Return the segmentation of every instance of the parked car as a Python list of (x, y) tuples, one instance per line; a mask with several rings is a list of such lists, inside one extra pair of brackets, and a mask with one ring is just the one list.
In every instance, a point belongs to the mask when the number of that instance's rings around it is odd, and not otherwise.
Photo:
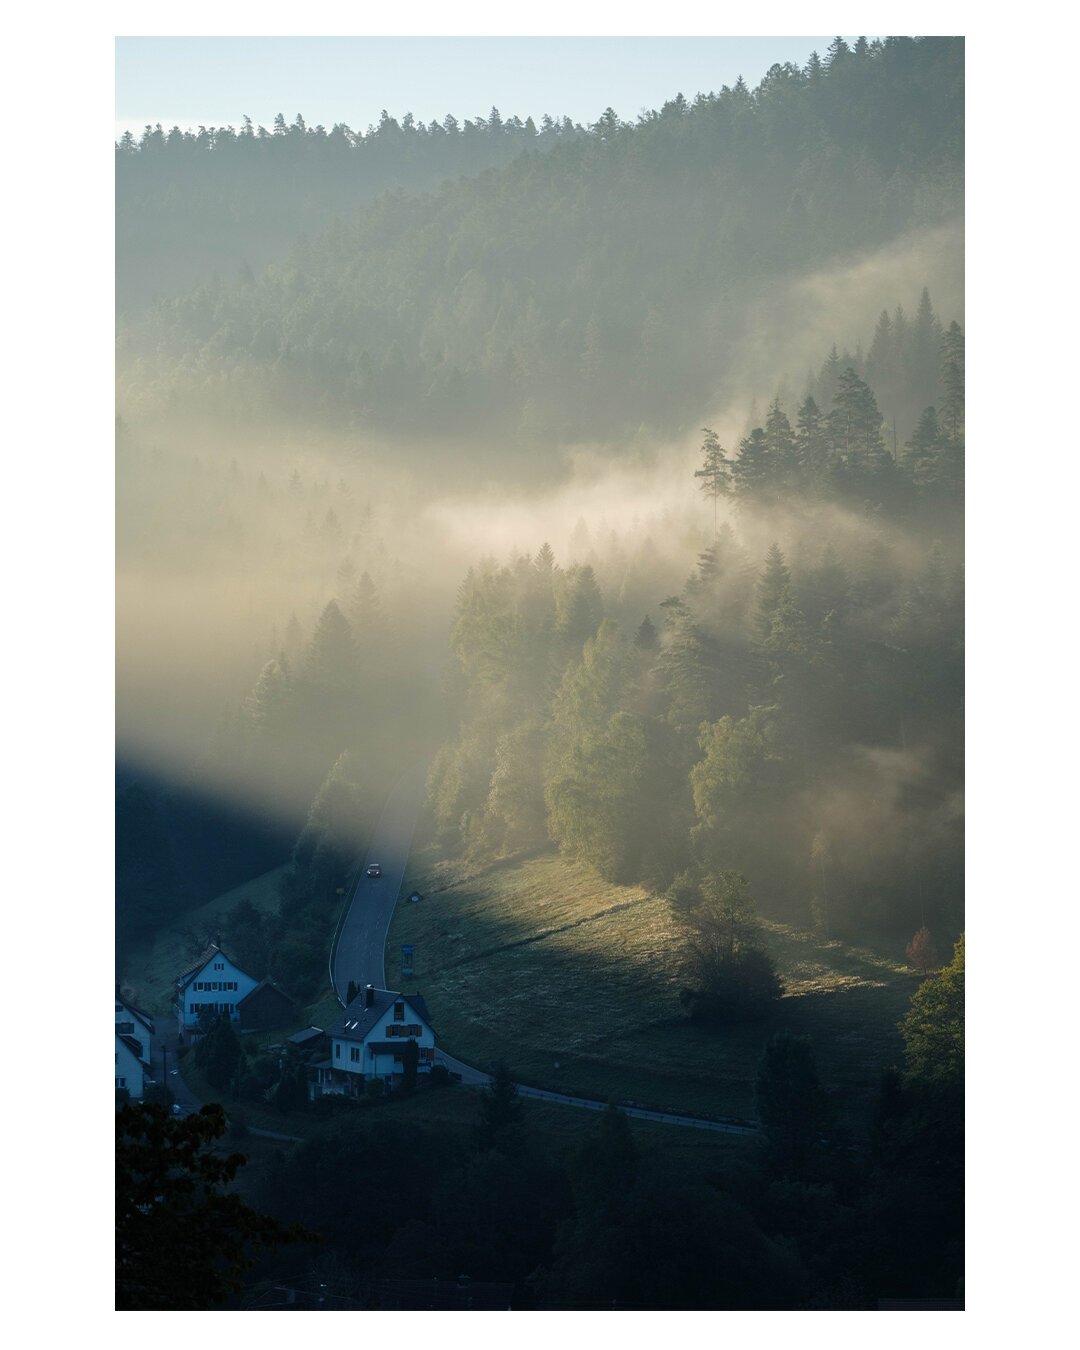
[(370, 878), (377, 878), (381, 877), (381, 866), (377, 863), (371, 863), (366, 870), (366, 875)]

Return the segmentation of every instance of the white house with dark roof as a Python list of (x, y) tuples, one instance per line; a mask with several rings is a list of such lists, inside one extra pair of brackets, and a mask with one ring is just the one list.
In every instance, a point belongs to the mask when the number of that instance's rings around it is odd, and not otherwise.
[(312, 1096), (327, 1094), (355, 1095), (363, 1090), (365, 1080), (381, 1079), (390, 1083), (404, 1072), (403, 1046), (409, 1041), (415, 1042), (419, 1051), (418, 1072), (429, 1072), (434, 1063), (435, 1039), (426, 1004), (420, 995), (384, 990), (368, 985), (344, 1010), (340, 1017), (328, 1028), (329, 1056), (313, 1066)]
[(144, 1058), (140, 1043), (133, 1035), (125, 1034), (117, 1030), (115, 1038), (115, 1090), (125, 1089), (132, 1101), (142, 1101), (144, 1090), (144, 1082), (150, 1068), (148, 1052)]
[(151, 1052), (151, 1039), (154, 1034), (154, 1024), (151, 1016), (122, 997), (118, 988), (115, 997), (115, 1018), (117, 1034), (131, 1037), (138, 1043), (140, 1058), (149, 1064)]
[(199, 1029), (200, 1019), (214, 1014), (227, 1013), (233, 1022), (239, 1022), (240, 1016), (237, 1005), (261, 983), (232, 962), (216, 944), (212, 944), (176, 982), (176, 1009), (180, 1034)]

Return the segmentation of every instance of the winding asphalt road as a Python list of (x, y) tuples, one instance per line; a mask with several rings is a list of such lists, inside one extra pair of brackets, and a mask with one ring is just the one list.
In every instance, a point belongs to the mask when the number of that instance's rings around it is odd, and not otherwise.
[[(426, 763), (419, 763), (405, 773), (390, 794), (360, 872), (331, 957), (331, 979), (337, 997), (344, 1005), (350, 979), (361, 989), (368, 982), (385, 989), (385, 947), (388, 930), (400, 890), (418, 817), (424, 799)], [(753, 1125), (702, 1119), (623, 1105), (622, 1110), (633, 1118), (733, 1134), (754, 1136), (759, 1132)], [(522, 1096), (598, 1111), (606, 1110), (606, 1103), (518, 1084)], [(435, 1059), (467, 1085), (485, 1085), (491, 1081), (490, 1074), (457, 1060), (437, 1048)], [(367, 878), (366, 868), (377, 861), (383, 874), (378, 878)]]
[[(344, 1006), (350, 980), (361, 988), (368, 982), (385, 989), (384, 953), (387, 933), (400, 890), (420, 809), (424, 799), (426, 764), (420, 761), (403, 775), (388, 798), (354, 887), (349, 907), (332, 953), (331, 978), (335, 993)], [(365, 872), (371, 863), (378, 863), (383, 874), (378, 878), (369, 878)]]

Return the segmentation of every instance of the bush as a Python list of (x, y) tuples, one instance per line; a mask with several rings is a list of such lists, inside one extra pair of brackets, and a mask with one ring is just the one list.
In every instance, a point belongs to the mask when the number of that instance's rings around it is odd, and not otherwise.
[(442, 1064), (435, 1064), (429, 1072), (428, 1077), (428, 1083), (431, 1088), (443, 1087), (449, 1085), (451, 1082), (450, 1072), (446, 1066)]
[(692, 1020), (708, 1025), (717, 1025), (737, 1021), (758, 1019), (766, 1015), (773, 1004), (783, 993), (783, 987), (771, 958), (761, 947), (742, 946), (719, 957), (712, 970), (708, 987), (700, 989), (683, 989), (679, 1000), (687, 1007)]
[(163, 1083), (153, 1083), (144, 1088), (143, 1103), (147, 1105), (157, 1104), (169, 1108), (174, 1104), (174, 1095), (168, 1085)]

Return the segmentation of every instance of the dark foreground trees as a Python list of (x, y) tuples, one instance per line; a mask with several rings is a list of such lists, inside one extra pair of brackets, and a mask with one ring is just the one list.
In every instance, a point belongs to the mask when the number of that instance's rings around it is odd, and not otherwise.
[(810, 1038), (782, 1032), (773, 1036), (767, 1044), (759, 1066), (756, 1085), (756, 1100), (769, 1162), (778, 1175), (790, 1178), (802, 1177), (831, 1117), (829, 1102), (819, 1082)]
[(172, 1118), (164, 1106), (133, 1105), (122, 1108), (116, 1116), (116, 1306), (118, 1310), (202, 1310), (221, 1304), (231, 1291), (237, 1289), (257, 1247), (289, 1241), (302, 1234), (252, 1210), (227, 1189), (246, 1158), (237, 1153), (224, 1156), (213, 1151), (213, 1143), (223, 1135), (227, 1124), (222, 1107), (213, 1104), (184, 1119)]

